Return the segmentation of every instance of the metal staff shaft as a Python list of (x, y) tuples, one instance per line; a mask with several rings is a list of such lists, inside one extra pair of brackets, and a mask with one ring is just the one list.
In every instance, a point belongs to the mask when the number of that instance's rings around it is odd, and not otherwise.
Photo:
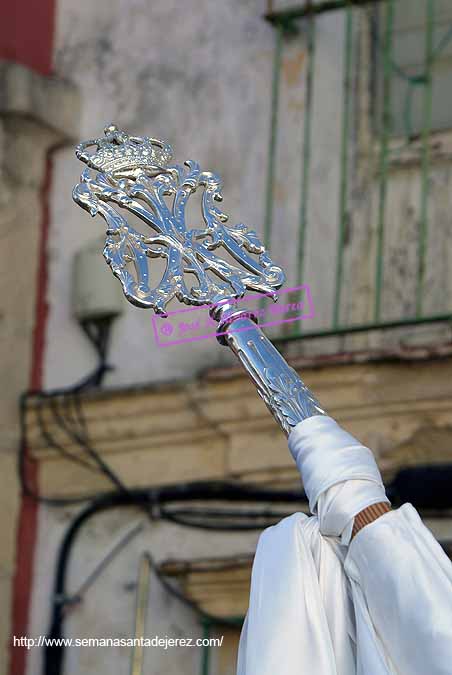
[(218, 331), (220, 344), (229, 346), (236, 355), (254, 383), (259, 394), (287, 436), (298, 423), (311, 416), (326, 414), (315, 397), (298, 375), (294, 369), (290, 367), (275, 347), (258, 326), (256, 317), (250, 318), (250, 313), (234, 309), (229, 304), (211, 309), (211, 317), (219, 321)]

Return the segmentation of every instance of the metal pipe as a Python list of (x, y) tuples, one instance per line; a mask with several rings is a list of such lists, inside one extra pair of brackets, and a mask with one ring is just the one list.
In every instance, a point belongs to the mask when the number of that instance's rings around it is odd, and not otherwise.
[(127, 530), (113, 545), (97, 564), (91, 572), (81, 584), (76, 592), (71, 596), (71, 600), (80, 600), (86, 592), (93, 584), (104, 570), (129, 543), (133, 538), (143, 530), (144, 526), (144, 522), (140, 521)]
[(310, 175), (311, 145), (312, 112), (313, 102), (314, 78), (315, 52), (315, 32), (316, 28), (315, 17), (311, 14), (307, 28), (307, 63), (306, 84), (305, 107), (303, 131), (303, 150), (300, 204), (299, 229), (297, 280), (297, 285), (301, 285), (303, 281), (304, 263), (304, 246), (307, 221), (307, 217), (309, 194)]
[[(210, 644), (204, 644), (202, 649), (201, 668), (201, 675), (209, 675), (210, 665)], [(211, 623), (208, 618), (204, 618), (202, 622), (203, 628), (203, 639), (210, 639), (210, 631)]]
[(136, 599), (136, 607), (134, 637), (134, 646), (132, 647), (131, 668), (131, 675), (142, 675), (144, 655), (143, 640), (145, 633), (145, 627), (148, 604), (150, 578), (152, 567), (152, 562), (149, 554), (145, 552), (141, 555), (139, 566)]
[(273, 339), (275, 343), (282, 343), (300, 339), (305, 339), (329, 337), (376, 330), (384, 330), (402, 327), (433, 323), (448, 322), (452, 322), (452, 313), (447, 314), (435, 315), (429, 317), (420, 317), (404, 319), (395, 321), (370, 323), (345, 326), (339, 326), (330, 330), (321, 330), (294, 334)]
[(421, 196), (418, 249), (418, 259), (416, 301), (416, 315), (421, 316), (422, 312), (426, 257), (428, 221), (428, 210), (430, 155), (430, 139), (432, 108), (432, 79), (434, 11), (433, 0), (427, 0), (426, 5), (425, 55), (425, 78), (422, 142), (421, 189)]
[(336, 327), (339, 322), (342, 284), (344, 244), (347, 219), (348, 193), (348, 155), (349, 123), (351, 103), (351, 72), (352, 61), (351, 57), (352, 47), (353, 15), (352, 9), (349, 6), (346, 11), (345, 20), (344, 74), (343, 77), (343, 111), (342, 126), (341, 149), (341, 173), (339, 207), (339, 228), (337, 258), (335, 293), (335, 298), (333, 310), (333, 326)]
[(283, 41), (284, 27), (282, 23), (277, 26), (275, 41), (273, 64), (272, 85), (271, 94), (271, 109), (268, 164), (266, 186), (265, 216), (264, 223), (264, 243), (267, 248), (269, 247), (273, 217), (274, 183), (275, 160), (277, 141), (278, 119), (278, 112), (280, 88), (280, 75)]
[(343, 9), (349, 7), (359, 7), (382, 2), (386, 2), (386, 0), (327, 0), (321, 3), (298, 5), (281, 10), (271, 11), (267, 12), (264, 16), (266, 20), (275, 25), (281, 22), (291, 21), (295, 19), (303, 18), (310, 15), (317, 15), (332, 11)]
[(383, 275), (384, 241), (385, 215), (387, 191), (388, 154), (389, 137), (391, 122), (391, 85), (392, 63), (392, 46), (394, 11), (394, 0), (388, 0), (386, 10), (386, 18), (383, 67), (383, 109), (379, 169), (379, 181), (380, 179), (377, 236), (375, 291), (374, 318), (375, 322), (379, 321), (381, 312), (381, 302)]

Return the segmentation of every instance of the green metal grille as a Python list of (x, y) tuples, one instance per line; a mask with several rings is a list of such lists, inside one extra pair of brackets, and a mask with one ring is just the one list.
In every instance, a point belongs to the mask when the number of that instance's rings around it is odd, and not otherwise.
[[(306, 80), (304, 98), (303, 140), (296, 281), (299, 286), (304, 280), (306, 252), (306, 234), (310, 225), (308, 221), (311, 175), (313, 98), (316, 84), (314, 76), (316, 49), (316, 23), (319, 16), (332, 11), (340, 12), (344, 22), (344, 44), (342, 94), (342, 112), (340, 154), (340, 178), (338, 212), (338, 234), (335, 264), (334, 299), (330, 324), (321, 330), (304, 330), (302, 334), (298, 324), (290, 334), (285, 334), (281, 340), (340, 335), (450, 320), (452, 312), (424, 313), (424, 288), (429, 229), (429, 203), (431, 160), (432, 86), (437, 58), (452, 39), (452, 25), (443, 35), (438, 44), (434, 45), (435, 6), (436, 0), (425, 0), (424, 33), (424, 60), (421, 73), (409, 74), (394, 61), (394, 16), (397, 0), (331, 0), (314, 3), (308, 0), (304, 4), (281, 11), (271, 11), (265, 16), (275, 28), (275, 39), (272, 92), (264, 239), (269, 244), (273, 225), (275, 166), (279, 130), (280, 85), (282, 56), (286, 39), (294, 35), (302, 24), (306, 42)], [(377, 47), (379, 54), (382, 107), (380, 119), (374, 130), (378, 145), (376, 178), (378, 182), (378, 191), (375, 227), (376, 235), (372, 320), (358, 325), (346, 325), (341, 320), (341, 302), (344, 286), (344, 256), (349, 206), (350, 121), (353, 96), (352, 61), (354, 22), (357, 8), (374, 6), (380, 20)], [(423, 91), (422, 131), (420, 135), (421, 153), (419, 165), (420, 183), (416, 270), (415, 311), (397, 319), (385, 320), (382, 314), (382, 297), (385, 260), (386, 217), (388, 193), (388, 176), (393, 150), (391, 143), (391, 100), (394, 78), (402, 79), (407, 87), (405, 110), (406, 126), (406, 147), (411, 143), (411, 128), (410, 106), (414, 89)]]

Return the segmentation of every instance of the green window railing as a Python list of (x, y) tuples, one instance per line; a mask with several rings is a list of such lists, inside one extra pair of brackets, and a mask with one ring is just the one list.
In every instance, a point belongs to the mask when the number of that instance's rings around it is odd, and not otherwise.
[[(419, 324), (449, 321), (452, 315), (452, 306), (434, 312), (425, 307), (426, 264), (429, 240), (432, 152), (432, 119), (433, 101), (432, 91), (438, 63), (444, 76), (444, 65), (450, 57), (450, 85), (452, 89), (452, 53), (441, 61), (452, 42), (452, 11), (443, 0), (416, 0), (422, 36), (422, 61), (414, 68), (398, 63), (399, 44), (409, 49), (417, 33), (403, 34), (399, 29), (402, 0), (331, 0), (312, 2), (308, 0), (299, 6), (279, 11), (273, 10), (271, 2), (266, 17), (274, 27), (275, 40), (271, 94), (271, 115), (266, 192), (264, 238), (269, 245), (274, 222), (275, 162), (281, 130), (279, 121), (282, 63), (286, 42), (303, 36), (305, 53), (304, 110), (302, 125), (302, 146), (296, 280), (297, 285), (304, 282), (306, 257), (312, 253), (306, 248), (309, 228), (315, 226), (308, 217), (312, 181), (311, 168), (314, 149), (312, 136), (313, 104), (318, 84), (314, 76), (318, 35), (317, 23), (321, 15), (334, 11), (343, 27), (342, 89), (338, 201), (338, 228), (334, 267), (334, 285), (331, 317), (324, 327), (313, 330), (297, 325), (282, 340), (338, 335)], [(373, 218), (374, 244), (373, 277), (369, 302), (372, 308), (366, 320), (358, 323), (344, 321), (341, 315), (344, 295), (344, 258), (347, 242), (348, 215), (350, 211), (350, 177), (353, 169), (350, 165), (352, 134), (351, 121), (356, 93), (353, 80), (356, 69), (353, 59), (357, 14), (364, 11), (375, 19), (371, 46), (374, 50), (373, 103), (378, 119), (372, 119), (374, 182), (376, 206)], [(391, 181), (391, 167), (397, 163), (397, 157), (409, 152), (414, 143), (417, 149), (416, 166), (419, 176), (417, 232), (413, 236), (416, 240), (416, 261), (412, 263), (415, 288), (408, 312), (388, 318), (384, 316), (382, 301), (384, 289), (385, 257), (387, 234), (388, 188)], [(406, 94), (400, 114), (401, 124), (394, 124), (394, 91), (398, 102), (402, 86)], [(413, 129), (413, 100), (421, 104), (416, 119), (419, 128)], [(452, 130), (452, 109), (450, 109), (450, 126)]]
[[(220, 620), (217, 618), (204, 615), (201, 620), (201, 624), (203, 628), (203, 637), (207, 642), (212, 636), (212, 629), (220, 629), (226, 627), (235, 629), (239, 635), (244, 621), (244, 617), (232, 617), (228, 619)], [(211, 671), (211, 649), (210, 645), (206, 644), (201, 649), (200, 675), (210, 675)]]

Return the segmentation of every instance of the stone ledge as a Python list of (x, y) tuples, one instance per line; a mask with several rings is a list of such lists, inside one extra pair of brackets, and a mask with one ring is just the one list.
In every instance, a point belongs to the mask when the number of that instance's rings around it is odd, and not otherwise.
[[(286, 440), (244, 373), (230, 380), (184, 382), (177, 384), (92, 393), (84, 396), (83, 403), (90, 441), (128, 485), (147, 485), (201, 479), (240, 480), (279, 485), (300, 482), (287, 448)], [(418, 362), (415, 367), (408, 363), (375, 363), (332, 366), (319, 369), (303, 369), (302, 376), (330, 413), (347, 429), (375, 452), (385, 479), (390, 479), (401, 466), (452, 461), (452, 357), (440, 361)], [(77, 494), (110, 487), (101, 477), (65, 459), (41, 437), (32, 403), (28, 415), (29, 442), (33, 456), (39, 461), (42, 492), (48, 494)], [(65, 436), (48, 408), (43, 408), (43, 415), (47, 429), (66, 451), (78, 455), (83, 451)]]
[(159, 565), (160, 572), (165, 576), (177, 579), (185, 596), (207, 614), (219, 618), (235, 618), (244, 617), (248, 608), (253, 555), (237, 555), (232, 558), (209, 558), (189, 561), (177, 560), (168, 560)]
[[(292, 367), (296, 369), (305, 368), (311, 369), (345, 365), (375, 363), (389, 363), (393, 362), (406, 363), (411, 363), (429, 360), (440, 360), (452, 356), (452, 343), (450, 341), (439, 343), (410, 345), (402, 344), (384, 349), (369, 349), (320, 354), (311, 356), (298, 356), (293, 358), (285, 357)], [(204, 371), (203, 378), (207, 381), (227, 380), (242, 376), (243, 372), (240, 365), (232, 367), (225, 367), (209, 368)], [(284, 343), (276, 344), (284, 356)]]

